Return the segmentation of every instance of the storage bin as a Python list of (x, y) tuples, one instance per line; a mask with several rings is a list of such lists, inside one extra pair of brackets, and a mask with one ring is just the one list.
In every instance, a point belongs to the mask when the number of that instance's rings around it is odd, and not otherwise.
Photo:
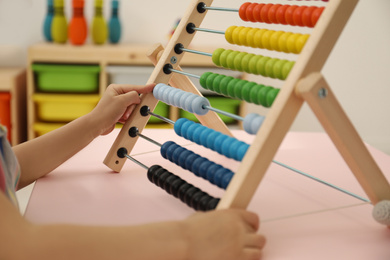
[(33, 99), (36, 105), (36, 109), (38, 118), (43, 121), (62, 122), (67, 122), (75, 119), (92, 111), (100, 99), (100, 95), (90, 95), (54, 94), (34, 94)]
[(38, 91), (47, 92), (66, 92), (89, 93), (97, 93), (99, 88), (99, 77), (100, 67), (96, 65), (68, 65), (46, 64), (33, 64), (31, 69), (35, 72)]
[(125, 84), (144, 85), (146, 84), (154, 68), (153, 66), (115, 66), (111, 65), (106, 67), (106, 71), (108, 75), (108, 79), (109, 83), (121, 84)]
[(33, 128), (36, 134), (36, 136), (40, 136), (45, 134), (58, 128), (63, 126), (65, 124), (57, 123), (34, 123)]
[[(239, 111), (239, 109), (241, 102), (240, 100), (229, 99), (224, 97), (207, 97), (210, 103), (211, 107), (222, 110), (226, 112), (231, 113), (237, 115)], [(195, 122), (199, 122), (195, 115), (191, 113), (181, 109), (180, 112), (180, 117), (186, 118)], [(235, 119), (232, 118), (221, 114), (218, 114), (222, 121), (227, 124), (234, 123), (235, 123)]]
[(11, 96), (9, 92), (0, 92), (0, 124), (6, 127), (8, 132), (7, 134), (7, 138), (10, 142), (11, 140), (11, 119), (10, 104)]

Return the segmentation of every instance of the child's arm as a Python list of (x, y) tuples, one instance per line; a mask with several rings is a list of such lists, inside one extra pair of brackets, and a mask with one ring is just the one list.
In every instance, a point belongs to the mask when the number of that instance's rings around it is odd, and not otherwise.
[(132, 105), (136, 104), (140, 102), (139, 94), (152, 91), (154, 85), (141, 86), (127, 85), (110, 85), (105, 92), (98, 104), (92, 112), (73, 121), (62, 127), (42, 136), (16, 146), (13, 149), (20, 163), (22, 175), (20, 179), (18, 188), (22, 188), (53, 170), (83, 148), (99, 135), (109, 133), (114, 129), (115, 123), (126, 121), (132, 111)]
[(139, 260), (221, 260), (258, 260), (265, 242), (264, 238), (256, 232), (259, 225), (258, 219), (255, 214), (241, 210), (223, 210), (196, 214), (184, 221), (155, 223), (137, 226), (103, 227), (67, 225), (36, 225), (25, 220), (18, 211), (6, 198), (0, 191), (0, 259), (33, 259), (112, 260), (130, 259)]

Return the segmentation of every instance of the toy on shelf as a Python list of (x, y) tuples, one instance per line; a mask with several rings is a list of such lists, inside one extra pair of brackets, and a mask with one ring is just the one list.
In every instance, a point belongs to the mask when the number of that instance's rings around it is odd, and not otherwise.
[[(390, 226), (390, 185), (342, 109), (321, 71), (338, 38), (357, 4), (357, 0), (341, 0), (317, 1), (317, 6), (294, 5), (289, 0), (289, 5), (254, 3), (244, 3), (237, 9), (213, 7), (212, 0), (192, 0), (187, 10), (165, 49), (158, 47), (151, 52), (149, 57), (156, 66), (147, 83), (158, 83), (153, 92), (141, 95), (141, 101), (123, 127), (104, 160), (105, 165), (119, 173), (127, 158), (146, 168), (149, 180), (197, 210), (206, 210), (232, 208), (246, 208), (269, 167), (282, 141), (305, 101), (319, 120), (370, 200), (362, 199), (374, 205), (374, 218), (379, 222)], [(139, 137), (143, 138), (142, 132), (150, 116), (155, 116), (173, 125), (176, 134), (198, 144), (213, 150), (227, 157), (241, 162), (237, 171), (233, 175), (230, 170), (172, 144), (161, 145), (162, 156), (218, 186), (226, 189), (222, 198), (218, 200), (174, 175), (168, 171), (156, 165), (149, 167), (135, 160), (130, 154)], [(227, 41), (232, 44), (275, 51), (297, 54), (297, 59), (292, 61), (238, 51), (218, 48), (212, 54), (187, 48), (197, 32), (212, 33), (216, 31), (199, 27), (206, 14), (215, 11), (238, 14), (243, 21), (294, 26), (312, 27), (310, 36), (307, 35), (247, 27), (231, 27), (223, 33)], [(252, 145), (244, 143), (233, 137), (229, 130), (216, 114), (224, 112), (213, 109), (194, 86), (188, 77), (199, 79), (202, 86), (231, 98), (236, 98), (269, 108), (267, 116), (257, 115), (249, 115), (243, 128), (256, 135)], [(181, 70), (179, 63), (186, 52), (209, 56), (218, 67), (259, 75), (285, 81), (283, 86), (279, 89), (214, 73), (206, 73), (202, 75), (193, 75)], [(153, 112), (158, 100), (179, 107), (197, 115), (201, 125), (183, 118), (175, 121), (160, 117)]]
[(67, 21), (64, 12), (64, 0), (54, 0), (54, 16), (52, 21), (51, 30), (52, 38), (54, 42), (59, 43), (66, 43), (68, 38), (68, 34)]
[(111, 13), (111, 17), (109, 21), (109, 41), (112, 43), (118, 43), (121, 37), (121, 23), (119, 17), (119, 1), (117, 0), (112, 0), (111, 5), (112, 11)]
[(80, 45), (84, 44), (87, 37), (87, 23), (84, 14), (84, 0), (74, 0), (72, 1), (73, 11), (73, 16), (71, 20), (69, 25), (69, 29), (68, 33), (70, 42), (75, 45)]
[(108, 35), (108, 30), (106, 22), (104, 17), (103, 16), (103, 0), (95, 0), (94, 4), (95, 10), (95, 11), (92, 23), (92, 41), (96, 44), (103, 44), (106, 42)]
[(47, 41), (51, 42), (53, 40), (52, 37), (51, 29), (53, 17), (54, 15), (54, 5), (53, 0), (47, 0), (47, 13), (44, 20), (43, 31), (44, 36), (46, 40)]

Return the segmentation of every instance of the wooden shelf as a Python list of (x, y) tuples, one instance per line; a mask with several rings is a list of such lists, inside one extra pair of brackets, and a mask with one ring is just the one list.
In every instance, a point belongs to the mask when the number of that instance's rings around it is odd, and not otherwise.
[[(64, 44), (40, 43), (30, 47), (28, 53), (30, 61), (38, 62), (83, 63), (115, 64), (120, 65), (153, 65), (147, 57), (148, 52), (153, 48), (153, 45), (132, 45), (128, 44), (118, 45), (112, 45), (108, 44), (104, 45), (88, 45), (76, 46), (69, 44)], [(214, 65), (209, 57), (190, 53), (186, 53), (181, 63), (182, 66), (214, 66)], [(213, 48), (207, 47), (201, 49), (212, 52)]]
[[(27, 84), (28, 132), (28, 140), (37, 137), (33, 128), (34, 124), (38, 122), (36, 108), (32, 97), (37, 90), (35, 75), (31, 68), (33, 64), (38, 63), (65, 64), (91, 64), (100, 66), (99, 81), (99, 94), (101, 95), (105, 90), (109, 83), (108, 74), (106, 70), (107, 66), (112, 65), (145, 66), (153, 66), (147, 55), (153, 49), (154, 45), (137, 45), (127, 44), (111, 45), (113, 44), (98, 45), (88, 44), (80, 46), (76, 46), (69, 44), (39, 43), (30, 47), (28, 51)], [(215, 67), (210, 57), (190, 53), (186, 53), (183, 58), (181, 63), (183, 66), (196, 67)], [(202, 49), (203, 51), (212, 52), (214, 48), (207, 47)]]

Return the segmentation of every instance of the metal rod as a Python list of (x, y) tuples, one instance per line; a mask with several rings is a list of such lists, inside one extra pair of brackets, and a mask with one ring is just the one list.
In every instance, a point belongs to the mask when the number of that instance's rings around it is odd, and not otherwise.
[[(272, 162), (287, 169), (299, 174), (303, 176), (330, 187), (343, 193), (358, 199), (362, 201), (367, 203), (371, 203), (370, 200), (369, 200), (358, 195), (348, 191), (335, 185), (329, 183), (325, 181), (313, 176), (287, 165), (275, 160), (272, 161)], [(216, 112), (233, 118), (240, 121), (244, 120), (244, 118), (231, 113), (208, 106), (203, 106), (203, 108), (211, 110)], [(171, 124), (175, 124), (175, 122), (171, 120), (161, 116), (149, 111), (148, 113), (158, 118)], [(162, 145), (154, 140), (138, 132), (137, 135), (147, 140), (156, 145), (161, 147)], [(126, 157), (146, 169), (148, 169), (148, 167), (130, 156), (126, 154), (125, 155)]]
[(130, 160), (134, 162), (144, 168), (148, 170), (150, 168), (148, 167), (134, 158), (130, 156), (127, 154), (124, 155)]
[(148, 115), (149, 114), (161, 120), (170, 124), (174, 125), (175, 123), (174, 121), (167, 118), (161, 116), (150, 111), (148, 111)]
[(339, 191), (356, 198), (362, 201), (369, 203), (371, 203), (369, 200), (364, 198), (360, 196), (350, 192), (346, 190), (329, 183), (320, 179), (305, 173), (294, 168), (277, 161), (273, 160), (274, 163), (292, 171), (302, 175), (318, 182), (333, 188)]
[[(335, 189), (341, 192), (351, 196), (360, 200), (367, 203), (372, 203), (367, 199), (348, 191), (335, 185), (329, 183), (325, 181), (313, 176), (287, 165), (277, 161), (273, 160), (272, 162), (276, 164), (292, 171), (306, 177), (325, 185)], [(245, 120), (244, 119), (243, 117), (218, 109), (214, 108), (210, 106), (203, 106), (203, 108), (208, 109), (221, 114), (235, 119), (241, 121)], [(158, 118), (164, 121), (173, 125), (176, 123), (174, 121), (156, 114), (150, 111), (148, 111), (149, 114)], [(139, 133), (137, 133), (137, 135), (161, 147), (162, 145), (159, 143)], [(139, 162), (127, 155), (124, 155), (128, 158), (133, 161), (134, 161), (145, 168), (148, 169), (148, 167)], [(170, 69), (173, 71), (178, 73), (183, 71), (177, 71), (173, 69)]]
[(198, 31), (213, 33), (220, 34), (224, 35), (225, 33), (224, 31), (220, 31), (211, 29), (201, 28), (194, 27), (191, 29)]
[(239, 12), (239, 9), (224, 8), (220, 7), (209, 7), (205, 6), (202, 8), (209, 10), (222, 11), (235, 12)]
[(145, 136), (142, 134), (138, 132), (137, 135), (150, 142), (156, 145), (161, 147), (163, 145), (154, 140), (146, 136)]
[(200, 79), (202, 77), (198, 75), (197, 75), (182, 71), (170, 68), (169, 70), (176, 73), (192, 77)]
[(184, 48), (180, 48), (180, 50), (191, 53), (198, 54), (206, 56), (212, 57), (213, 54), (199, 51), (188, 49)]
[(227, 112), (219, 109), (208, 106), (203, 106), (204, 109), (208, 109), (218, 113), (232, 118), (240, 121), (243, 121), (244, 119), (243, 117), (230, 113)]

